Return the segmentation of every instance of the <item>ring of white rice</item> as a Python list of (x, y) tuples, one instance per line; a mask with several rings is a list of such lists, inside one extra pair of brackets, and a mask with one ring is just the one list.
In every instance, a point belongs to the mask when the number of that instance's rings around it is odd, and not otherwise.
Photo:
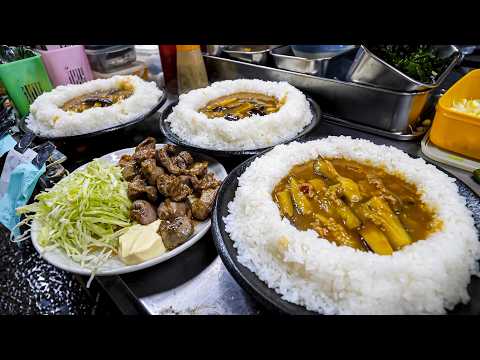
[[(30, 107), (30, 115), (26, 120), (27, 125), (36, 135), (51, 137), (70, 136), (90, 133), (124, 124), (129, 122), (153, 108), (158, 102), (163, 93), (154, 82), (147, 82), (137, 76), (122, 76), (118, 75), (107, 79), (99, 79), (80, 84), (73, 84), (65, 86), (59, 86), (54, 89), (39, 96)], [(133, 85), (134, 92), (131, 96), (108, 107), (91, 108), (80, 113), (65, 111), (61, 109), (62, 105), (73, 98), (89, 93), (117, 88), (126, 81)]]
[[(250, 150), (268, 147), (292, 139), (306, 127), (313, 120), (313, 115), (306, 97), (302, 92), (286, 82), (276, 82), (253, 79), (241, 79), (216, 82), (208, 87), (194, 90), (180, 96), (178, 105), (173, 110), (166, 120), (170, 124), (172, 132), (189, 143), (206, 149), (227, 150)], [(286, 101), (279, 111), (264, 116), (254, 115), (239, 121), (229, 121), (223, 118), (210, 119), (204, 114), (197, 111), (210, 101), (236, 92), (251, 92), (264, 94), (275, 97), (279, 100), (286, 96)]]
[[(280, 145), (253, 162), (240, 177), (234, 200), (229, 203), (229, 215), (225, 218), (226, 228), (238, 251), (238, 260), (286, 300), (304, 306), (309, 310), (327, 314), (442, 314), (459, 302), (469, 302), (467, 288), (471, 275), (479, 275), (477, 261), (480, 257), (480, 243), (471, 213), (466, 207), (464, 198), (460, 196), (453, 179), (421, 159), (414, 159), (396, 148), (376, 145), (371, 142), (342, 136), (302, 143), (295, 142), (288, 145)], [(313, 230), (299, 231), (286, 219), (282, 219), (278, 208), (271, 196), (274, 187), (290, 170), (292, 166), (314, 159), (319, 155), (326, 157), (341, 157), (382, 167), (391, 173), (397, 172), (404, 175), (405, 180), (416, 185), (423, 202), (432, 207), (443, 224), (443, 228), (423, 240), (415, 242), (390, 256), (381, 256), (374, 253), (362, 252), (346, 246), (338, 246), (322, 238)]]

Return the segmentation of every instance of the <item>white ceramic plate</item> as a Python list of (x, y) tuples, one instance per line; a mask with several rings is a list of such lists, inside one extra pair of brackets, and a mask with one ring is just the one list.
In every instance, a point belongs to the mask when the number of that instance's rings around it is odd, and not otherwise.
[[(102, 267), (97, 270), (96, 275), (101, 276), (115, 275), (132, 272), (144, 269), (165, 261), (184, 251), (200, 240), (209, 229), (211, 225), (211, 218), (208, 219), (195, 225), (194, 232), (190, 239), (178, 247), (165, 253), (158, 257), (136, 265), (126, 265), (117, 257), (113, 257), (106, 262)], [(55, 266), (69, 272), (84, 275), (91, 275), (91, 270), (83, 267), (69, 258), (64, 252), (58, 249), (49, 250), (45, 251), (38, 242), (38, 224), (34, 221), (31, 228), (31, 235), (32, 243), (43, 259)], [(208, 170), (214, 173), (216, 178), (223, 181), (226, 177), (227, 173), (224, 167), (219, 162), (208, 156), (191, 151), (194, 160), (207, 160), (209, 163)], [(120, 150), (106, 155), (100, 158), (116, 164), (123, 154), (133, 154), (135, 148)], [(157, 144), (157, 148), (161, 148), (165, 144)], [(83, 169), (86, 164), (76, 170)]]

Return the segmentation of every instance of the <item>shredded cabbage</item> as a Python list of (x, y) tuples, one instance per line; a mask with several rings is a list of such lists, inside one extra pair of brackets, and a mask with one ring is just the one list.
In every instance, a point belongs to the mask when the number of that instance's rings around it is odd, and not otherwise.
[(94, 270), (98, 268), (112, 256), (116, 255), (118, 250), (118, 238), (133, 224), (129, 217), (132, 203), (127, 196), (127, 183), (123, 180), (120, 167), (101, 160), (94, 160), (83, 169), (74, 172), (59, 182), (52, 188), (36, 196), (34, 203), (17, 208), (17, 214), (28, 214), (23, 223), (30, 223), (34, 219), (39, 225), (38, 241), (41, 246), (46, 249), (58, 248), (64, 251), (70, 258), (84, 267)]
[(480, 118), (480, 99), (476, 99), (470, 100), (466, 99), (463, 99), (459, 100), (455, 100), (453, 103), (453, 109), (470, 114), (470, 115), (479, 116)]

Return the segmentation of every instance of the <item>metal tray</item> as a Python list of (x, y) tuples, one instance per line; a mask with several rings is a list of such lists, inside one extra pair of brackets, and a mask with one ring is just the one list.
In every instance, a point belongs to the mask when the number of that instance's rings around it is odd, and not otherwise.
[(273, 81), (285, 81), (312, 96), (319, 104), (323, 113), (334, 118), (365, 125), (374, 128), (397, 134), (411, 134), (410, 125), (416, 122), (428, 108), (428, 101), (432, 94), (433, 90), (412, 93), (392, 91), (345, 81), (345, 75), (351, 65), (352, 60), (345, 57), (339, 61), (327, 71), (327, 77), (320, 77), (259, 65), (246, 63), (234, 60), (205, 55), (204, 57), (210, 81), (229, 80), (241, 78), (254, 78)]
[(406, 75), (381, 59), (368, 50), (363, 44), (358, 50), (356, 57), (347, 75), (347, 80), (360, 84), (364, 84), (396, 91), (421, 91), (435, 88), (439, 86), (452, 70), (460, 61), (462, 56), (458, 49), (452, 45), (445, 45), (433, 46), (438, 52), (439, 58), (447, 58), (452, 57), (452, 60), (443, 73), (439, 75), (435, 82), (431, 84), (423, 83), (412, 78)]
[(290, 46), (283, 46), (270, 50), (270, 53), (277, 68), (311, 75), (322, 76), (326, 75), (329, 65), (338, 58), (357, 49), (356, 47), (347, 49), (333, 56), (317, 59), (309, 59), (295, 56)]
[[(265, 64), (268, 59), (269, 51), (274, 48), (280, 45), (228, 45), (223, 48), (222, 51), (230, 56), (230, 57), (251, 63), (256, 64)], [(247, 47), (252, 49), (254, 51), (247, 51), (243, 50)]]

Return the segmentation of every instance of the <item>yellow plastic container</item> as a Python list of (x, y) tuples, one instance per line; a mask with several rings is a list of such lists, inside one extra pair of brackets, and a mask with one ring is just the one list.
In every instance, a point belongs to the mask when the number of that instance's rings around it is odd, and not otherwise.
[(440, 147), (474, 159), (480, 159), (480, 117), (458, 111), (451, 108), (453, 104), (454, 100), (469, 99), (480, 99), (480, 69), (471, 71), (453, 85), (440, 99), (438, 103), (430, 135), (431, 142)]

